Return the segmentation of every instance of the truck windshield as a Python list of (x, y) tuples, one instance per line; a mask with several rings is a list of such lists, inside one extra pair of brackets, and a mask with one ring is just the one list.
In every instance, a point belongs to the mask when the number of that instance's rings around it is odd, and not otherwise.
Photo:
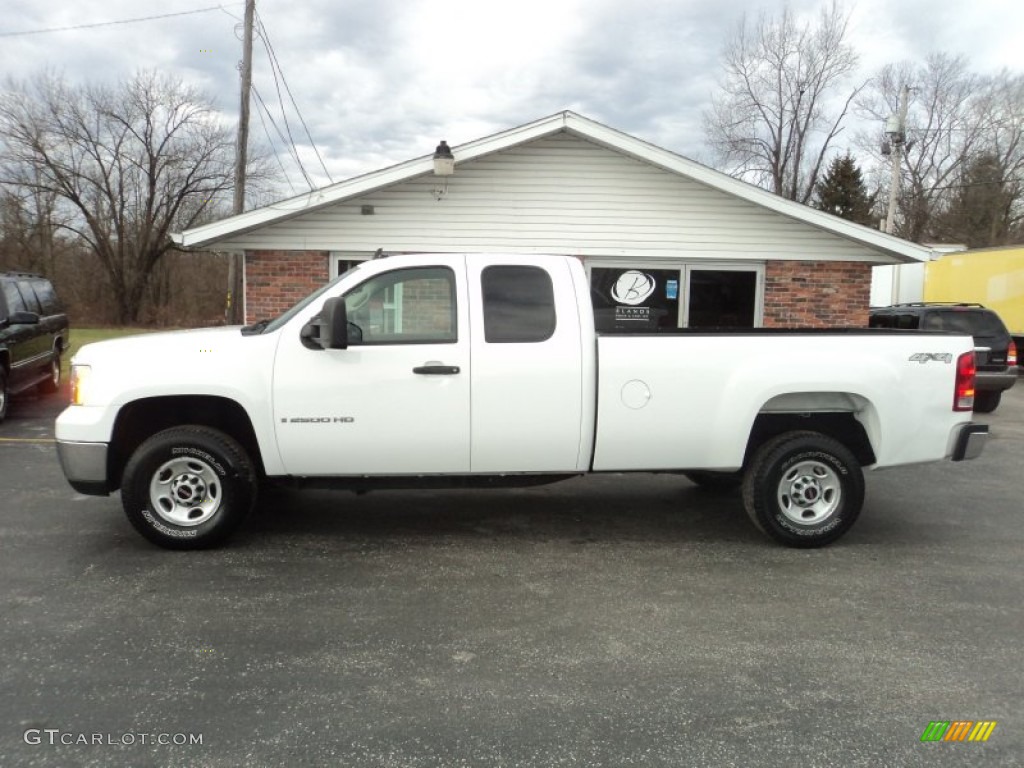
[(312, 293), (300, 301), (282, 314), (265, 325), (261, 332), (265, 333), (274, 331), (281, 327), (316, 301), (343, 278), (360, 268), (361, 264), (357, 264)]

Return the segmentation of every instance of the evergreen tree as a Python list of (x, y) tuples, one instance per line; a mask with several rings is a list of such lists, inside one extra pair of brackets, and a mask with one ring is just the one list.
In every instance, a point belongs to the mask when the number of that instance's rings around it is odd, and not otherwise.
[(847, 154), (832, 160), (824, 177), (816, 183), (813, 203), (813, 207), (863, 225), (872, 226), (876, 225), (876, 217), (873, 211), (877, 194), (868, 194), (861, 172), (851, 155)]

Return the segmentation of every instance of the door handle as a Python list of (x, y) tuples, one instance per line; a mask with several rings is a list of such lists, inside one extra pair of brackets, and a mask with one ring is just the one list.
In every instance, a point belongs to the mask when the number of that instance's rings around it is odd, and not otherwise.
[(413, 368), (413, 374), (430, 375), (452, 375), (461, 373), (459, 366), (450, 366), (431, 364)]

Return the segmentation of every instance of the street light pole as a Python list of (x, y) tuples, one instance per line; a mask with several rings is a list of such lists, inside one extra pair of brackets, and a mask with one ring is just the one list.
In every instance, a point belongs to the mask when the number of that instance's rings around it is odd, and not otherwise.
[[(244, 211), (246, 178), (247, 152), (252, 74), (252, 43), (255, 8), (255, 0), (246, 0), (244, 15), (243, 55), (240, 67), (241, 77), (240, 109), (236, 147), (236, 158), (234, 184), (233, 215), (238, 215)], [(232, 324), (244, 322), (241, 305), (242, 288), (243, 254), (232, 254), (229, 261), (228, 318)]]
[(893, 234), (895, 212), (900, 183), (901, 160), (906, 147), (906, 122), (910, 89), (908, 85), (903, 85), (900, 95), (900, 103), (898, 117), (891, 119), (886, 131), (892, 143), (891, 156), (891, 176), (887, 216), (885, 224), (885, 233)]

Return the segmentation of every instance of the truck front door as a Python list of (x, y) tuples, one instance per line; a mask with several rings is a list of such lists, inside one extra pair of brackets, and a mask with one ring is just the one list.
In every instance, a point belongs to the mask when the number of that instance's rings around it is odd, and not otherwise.
[(273, 385), (275, 426), (282, 460), (289, 474), (298, 476), (468, 473), (470, 469), (470, 364), (464, 256), (442, 256), (429, 266), (382, 268), (345, 293), (350, 335), (348, 349), (311, 350), (301, 345), (297, 332), (283, 338), (278, 346)]

